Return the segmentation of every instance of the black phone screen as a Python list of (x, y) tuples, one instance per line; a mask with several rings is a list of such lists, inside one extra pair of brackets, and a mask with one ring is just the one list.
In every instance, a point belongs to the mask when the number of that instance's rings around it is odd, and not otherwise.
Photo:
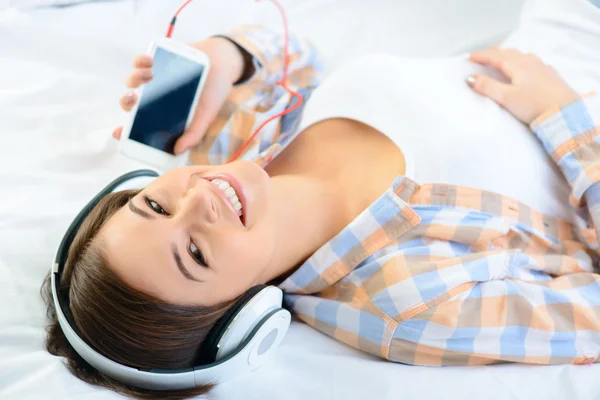
[(158, 47), (154, 55), (153, 78), (149, 83), (145, 84), (136, 115), (133, 122), (129, 138), (138, 142), (174, 155), (174, 145), (178, 138), (183, 134), (196, 92), (204, 70), (204, 66), (187, 58)]

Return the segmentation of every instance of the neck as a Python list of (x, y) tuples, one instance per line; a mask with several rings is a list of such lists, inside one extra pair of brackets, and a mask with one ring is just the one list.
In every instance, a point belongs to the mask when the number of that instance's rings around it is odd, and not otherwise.
[(288, 276), (303, 262), (338, 233), (387, 189), (395, 177), (405, 172), (404, 158), (397, 146), (388, 138), (373, 128), (354, 121), (342, 119), (330, 119), (311, 126), (290, 144), (288, 148), (265, 168), (271, 177), (271, 199), (269, 207), (273, 208), (277, 229), (276, 253), (263, 277), (263, 283)]
[(271, 198), (269, 203), (277, 220), (276, 246), (278, 250), (262, 278), (264, 282), (284, 278), (345, 227), (349, 219), (344, 200), (343, 190), (338, 190), (326, 181), (314, 177), (301, 175), (279, 175), (271, 178)]

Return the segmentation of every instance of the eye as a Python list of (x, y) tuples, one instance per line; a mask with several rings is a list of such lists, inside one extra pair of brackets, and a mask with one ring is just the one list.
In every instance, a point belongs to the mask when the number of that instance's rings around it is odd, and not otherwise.
[(189, 250), (191, 257), (200, 265), (204, 267), (208, 267), (207, 263), (202, 253), (198, 248), (193, 242), (194, 241), (190, 241)]
[(145, 197), (145, 201), (148, 206), (156, 213), (162, 215), (169, 215), (157, 202), (153, 200), (148, 197)]

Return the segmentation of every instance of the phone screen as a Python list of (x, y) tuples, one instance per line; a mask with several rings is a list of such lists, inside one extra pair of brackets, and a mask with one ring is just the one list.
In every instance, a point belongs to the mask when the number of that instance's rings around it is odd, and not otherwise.
[(132, 126), (129, 138), (133, 140), (174, 155), (174, 145), (178, 138), (183, 134), (196, 92), (204, 70), (204, 65), (159, 47), (154, 54), (153, 79), (145, 85)]

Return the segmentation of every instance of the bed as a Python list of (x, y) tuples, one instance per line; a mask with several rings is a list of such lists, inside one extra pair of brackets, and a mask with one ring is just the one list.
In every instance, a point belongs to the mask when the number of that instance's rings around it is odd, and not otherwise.
[[(114, 176), (144, 166), (120, 155), (109, 133), (126, 118), (116, 102), (125, 89), (124, 82), (133, 55), (144, 52), (150, 40), (163, 33), (177, 4), (161, 0), (129, 0), (86, 3), (71, 7), (33, 7), (31, 1), (0, 0), (0, 399), (118, 399), (122, 396), (83, 383), (71, 376), (60, 360), (44, 351), (45, 310), (38, 291), (64, 229), (81, 207)], [(273, 361), (251, 375), (239, 377), (218, 386), (210, 396), (216, 399), (440, 399), (600, 399), (600, 365), (539, 367), (526, 365), (430, 368), (387, 363), (339, 343), (295, 320)], [(324, 54), (328, 71), (342, 62), (367, 51), (383, 51), (406, 56), (435, 57), (457, 55), (501, 42), (517, 26), (523, 0), (486, 1), (476, 0), (431, 0), (420, 2), (409, 0), (283, 0), (293, 29), (315, 41)], [(181, 17), (174, 37), (188, 42), (242, 23), (256, 23), (279, 28), (279, 17), (269, 4), (256, 4), (251, 0), (197, 1)], [(598, 42), (591, 41), (574, 50), (590, 55)], [(592, 85), (600, 83), (600, 76), (591, 67), (588, 76)], [(584, 65), (600, 65), (591, 55)]]

